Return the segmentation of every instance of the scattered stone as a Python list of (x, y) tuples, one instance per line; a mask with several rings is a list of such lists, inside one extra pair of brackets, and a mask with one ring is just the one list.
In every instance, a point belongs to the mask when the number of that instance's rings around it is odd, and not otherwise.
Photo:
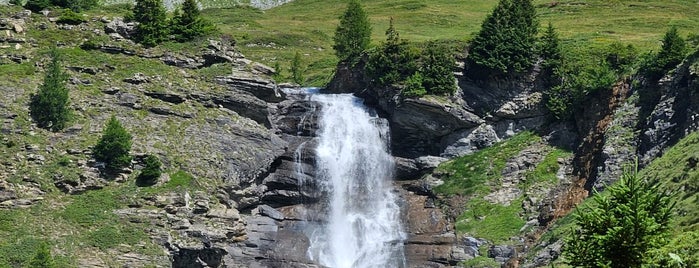
[(129, 83), (137, 85), (146, 83), (150, 82), (150, 80), (147, 76), (142, 73), (135, 73), (133, 77), (129, 78), (126, 78), (122, 81)]
[(284, 219), (284, 215), (280, 212), (273, 208), (267, 205), (260, 205), (257, 207), (257, 211), (260, 215), (265, 216), (267, 216), (275, 220), (279, 221)]

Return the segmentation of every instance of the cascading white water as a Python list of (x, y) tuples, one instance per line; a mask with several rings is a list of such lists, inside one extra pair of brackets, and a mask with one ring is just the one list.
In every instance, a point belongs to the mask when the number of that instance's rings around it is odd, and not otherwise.
[(391, 191), (390, 182), (393, 174), (394, 164), (387, 145), (388, 127), (385, 120), (372, 115), (364, 108), (359, 99), (347, 94), (335, 95), (317, 95), (310, 97), (321, 104), (321, 113), (319, 117), (318, 144), (316, 156), (316, 175), (323, 191), (327, 191), (326, 210), (326, 223), (311, 235), (310, 257), (321, 264), (332, 268), (395, 267), (405, 267), (403, 244), (405, 237), (400, 221), (400, 212), (396, 195)]

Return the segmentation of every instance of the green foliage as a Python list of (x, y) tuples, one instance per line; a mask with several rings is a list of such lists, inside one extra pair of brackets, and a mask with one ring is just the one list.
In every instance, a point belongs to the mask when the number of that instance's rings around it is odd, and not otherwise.
[(46, 9), (52, 5), (51, 0), (28, 0), (24, 6), (26, 8), (36, 13), (37, 13), (45, 9)]
[(391, 19), (389, 26), (386, 32), (386, 41), (375, 50), (370, 53), (366, 68), (368, 74), (375, 84), (383, 86), (401, 82), (410, 76), (414, 75), (418, 68), (418, 63), (420, 55), (420, 50), (415, 47), (410, 45), (406, 40), (400, 40), (398, 32), (394, 29), (393, 19)]
[(643, 181), (637, 174), (637, 170), (627, 168), (622, 175), (619, 183), (608, 187), (604, 194), (596, 194), (593, 198), (594, 204), (585, 206), (577, 210), (574, 216), (578, 227), (566, 238), (563, 253), (568, 263), (578, 267), (640, 267), (648, 260), (647, 255), (650, 250), (662, 247), (666, 243), (665, 239), (671, 227), (670, 221), (675, 203), (669, 194), (659, 188), (658, 184), (653, 184)]
[(112, 213), (112, 210), (116, 209), (120, 206), (117, 200), (118, 196), (115, 192), (102, 189), (103, 190), (92, 190), (79, 195), (72, 196), (72, 201), (59, 213), (60, 217), (71, 223), (73, 223), (83, 227), (88, 227), (112, 222), (116, 220), (116, 215)]
[(666, 32), (662, 41), (663, 43), (661, 50), (655, 55), (650, 54), (645, 56), (645, 57), (640, 64), (640, 72), (651, 80), (658, 80), (668, 71), (677, 66), (684, 58), (687, 51), (687, 46), (685, 41), (679, 34), (676, 27), (672, 27)]
[(276, 61), (273, 67), (275, 71), (272, 77), (277, 83), (281, 82), (282, 80), (283, 75), (282, 74), (282, 68), (279, 62), (280, 61)]
[(541, 66), (544, 83), (546, 87), (551, 87), (560, 85), (561, 81), (560, 73), (563, 59), (561, 49), (559, 37), (552, 24), (549, 22), (547, 27), (540, 39), (539, 48), (539, 54), (542, 60)]
[(54, 131), (59, 131), (66, 127), (71, 117), (71, 112), (68, 106), (69, 100), (69, 92), (65, 85), (67, 76), (61, 68), (61, 56), (54, 47), (50, 52), (51, 60), (47, 68), (43, 83), (40, 87), (38, 93), (32, 96), (30, 104), (30, 111), (32, 118), (36, 121), (38, 126), (44, 128)]
[(570, 156), (572, 153), (565, 151), (561, 149), (555, 149), (547, 154), (544, 158), (534, 169), (534, 170), (525, 174), (525, 182), (519, 186), (520, 188), (525, 189), (537, 183), (541, 182), (546, 183), (553, 184), (558, 181), (557, 173), (560, 168), (558, 161), (558, 159)]
[(135, 40), (143, 45), (147, 47), (153, 47), (165, 40), (169, 32), (167, 28), (168, 25), (166, 19), (166, 11), (161, 0), (137, 0), (133, 12), (135, 21), (139, 23), (136, 29)]
[(606, 61), (610, 66), (614, 70), (619, 74), (623, 74), (630, 73), (631, 69), (635, 63), (638, 55), (638, 53), (633, 45), (629, 44), (625, 45), (620, 42), (614, 42), (610, 44), (604, 52), (604, 57)]
[(411, 76), (406, 79), (405, 83), (404, 88), (401, 92), (401, 95), (408, 98), (414, 98), (424, 96), (427, 92), (423, 85), (423, 78), (420, 72), (416, 72)]
[(455, 59), (448, 49), (443, 45), (436, 43), (428, 43), (422, 58), (421, 70), (423, 77), (423, 85), (429, 94), (438, 95), (445, 95), (452, 94), (456, 89), (456, 81), (453, 72), (456, 66)]
[(127, 226), (114, 224), (110, 224), (93, 231), (87, 234), (87, 243), (102, 250), (107, 250), (112, 249), (120, 244), (134, 245), (141, 241), (143, 237), (147, 237), (147, 235), (141, 230)]
[(78, 25), (87, 21), (81, 14), (75, 12), (70, 9), (65, 9), (67, 10), (62, 11), (57, 21), (57, 23), (74, 25)]
[(23, 6), (24, 5), (24, 1), (22, 0), (10, 0), (9, 3), (13, 5), (19, 6)]
[(55, 263), (52, 256), (49, 248), (47, 244), (42, 243), (37, 250), (33, 258), (29, 263), (29, 267), (34, 268), (51, 268), (56, 267)]
[(171, 28), (175, 38), (178, 42), (191, 41), (198, 37), (212, 33), (215, 29), (214, 25), (209, 21), (201, 17), (199, 8), (195, 0), (185, 0), (182, 5), (181, 9), (176, 9), (174, 15), (171, 21)]
[(435, 192), (448, 195), (457, 194), (467, 195), (477, 192), (488, 192), (488, 186), (484, 185), (485, 182), (497, 179), (501, 174), (507, 160), (513, 157), (522, 150), (534, 142), (538, 141), (540, 138), (533, 133), (529, 132), (522, 132), (504, 141), (483, 149), (472, 154), (460, 157), (442, 164), (435, 170), (437, 176), (439, 174), (445, 183), (434, 188)]
[(162, 165), (159, 159), (154, 155), (149, 155), (145, 158), (144, 163), (145, 165), (137, 179), (137, 185), (151, 185), (155, 184), (161, 175), (162, 172), (161, 167)]
[(358, 0), (350, 0), (346, 10), (340, 18), (340, 22), (335, 32), (333, 48), (337, 57), (341, 62), (348, 61), (354, 61), (359, 58), (362, 52), (367, 49), (370, 43), (371, 33), (371, 25), (369, 21), (368, 16), (362, 7)]
[(501, 0), (492, 12), (483, 22), (481, 29), (472, 41), (469, 49), (468, 62), (469, 69), (467, 73), (474, 79), (479, 79), (484, 76), (493, 75), (497, 76), (514, 72), (522, 72), (530, 68), (533, 62), (538, 28), (538, 23), (536, 19), (536, 11), (531, 0)]
[(305, 80), (303, 75), (304, 69), (302, 66), (301, 54), (297, 51), (291, 63), (290, 72), (291, 70), (292, 80), (293, 82), (300, 85), (303, 84)]
[(52, 0), (53, 5), (60, 7), (69, 9), (75, 12), (80, 12), (86, 10), (88, 10), (98, 5), (98, 0)]
[(473, 268), (485, 268), (498, 267), (502, 265), (496, 261), (493, 258), (489, 258), (483, 255), (474, 258), (466, 261), (462, 263), (462, 267)]
[(677, 234), (668, 244), (660, 248), (654, 249), (649, 253), (650, 256), (649, 267), (685, 268), (686, 267), (699, 267), (699, 231), (691, 231)]
[(106, 125), (105, 129), (101, 138), (97, 145), (93, 148), (93, 153), (96, 160), (104, 162), (107, 168), (114, 169), (118, 169), (126, 167), (130, 164), (131, 158), (129, 154), (132, 142), (132, 137), (116, 118), (115, 116), (112, 116)]

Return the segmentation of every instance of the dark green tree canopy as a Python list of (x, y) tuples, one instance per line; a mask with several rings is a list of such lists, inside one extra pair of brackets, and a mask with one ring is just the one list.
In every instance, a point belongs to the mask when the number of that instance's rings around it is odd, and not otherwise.
[(421, 72), (423, 76), (423, 86), (429, 94), (442, 95), (452, 94), (456, 89), (456, 81), (454, 75), (454, 70), (456, 65), (454, 57), (446, 46), (432, 42), (427, 44), (422, 61)]
[(399, 35), (394, 26), (394, 21), (392, 17), (389, 26), (386, 32), (386, 41), (370, 53), (367, 66), (367, 72), (375, 84), (383, 86), (400, 82), (413, 75), (418, 69), (418, 64), (420, 53), (418, 49), (412, 46), (407, 41), (399, 39)]
[(206, 20), (201, 17), (199, 8), (195, 0), (185, 0), (181, 6), (181, 10), (177, 9), (175, 12), (171, 22), (171, 27), (176, 40), (181, 42), (184, 41), (189, 41), (214, 31), (214, 27), (212, 23)]
[(144, 167), (141, 172), (137, 178), (137, 184), (140, 186), (146, 186), (155, 184), (160, 177), (162, 173), (162, 165), (159, 159), (154, 155), (148, 155), (144, 161)]
[(644, 181), (637, 175), (636, 169), (626, 169), (618, 183), (607, 188), (606, 193), (596, 194), (593, 198), (594, 204), (578, 209), (574, 215), (578, 227), (566, 240), (563, 253), (570, 264), (576, 267), (591, 267), (632, 268), (641, 267), (647, 259), (646, 254), (652, 249), (662, 247), (670, 227), (670, 221), (675, 203), (669, 194), (660, 190), (657, 184), (651, 184)]
[(304, 69), (302, 66), (301, 54), (297, 51), (294, 56), (293, 60), (292, 60), (290, 69), (292, 77), (292, 81), (297, 84), (301, 85), (304, 81), (305, 79), (303, 75)]
[(108, 122), (101, 138), (97, 145), (93, 148), (93, 153), (96, 160), (104, 162), (107, 168), (115, 170), (129, 166), (131, 160), (130, 151), (132, 143), (132, 137), (116, 118), (113, 115)]
[(167, 18), (166, 11), (161, 0), (137, 0), (133, 12), (135, 21), (139, 23), (136, 29), (135, 40), (145, 46), (150, 47), (157, 45), (166, 39), (169, 33), (167, 27)]
[(659, 65), (663, 70), (669, 70), (673, 68), (677, 65), (682, 62), (687, 52), (687, 46), (685, 41), (679, 34), (676, 27), (671, 27), (664, 36), (663, 40), (663, 44), (660, 51), (657, 56)]
[(71, 112), (68, 106), (69, 100), (69, 91), (66, 87), (66, 82), (67, 76), (62, 69), (60, 55), (57, 49), (53, 48), (50, 52), (51, 60), (47, 68), (43, 83), (40, 87), (38, 93), (32, 96), (30, 104), (30, 111), (32, 118), (36, 121), (38, 126), (44, 128), (54, 131), (59, 131), (66, 127), (71, 117)]
[(358, 59), (362, 52), (367, 49), (370, 43), (371, 27), (368, 17), (358, 0), (350, 0), (350, 1), (345, 12), (340, 18), (340, 22), (335, 32), (333, 48), (340, 62), (351, 61)]
[(546, 87), (552, 87), (560, 84), (560, 77), (559, 73), (561, 68), (563, 59), (560, 44), (560, 40), (552, 24), (549, 22), (547, 27), (540, 39), (539, 54), (542, 60), (541, 65), (543, 81)]
[(538, 22), (536, 18), (536, 11), (531, 0), (500, 0), (493, 12), (486, 17), (479, 32), (470, 44), (468, 59), (468, 68), (467, 73), (473, 78), (479, 79), (485, 76), (496, 76), (516, 72), (522, 72), (531, 67), (534, 59)]

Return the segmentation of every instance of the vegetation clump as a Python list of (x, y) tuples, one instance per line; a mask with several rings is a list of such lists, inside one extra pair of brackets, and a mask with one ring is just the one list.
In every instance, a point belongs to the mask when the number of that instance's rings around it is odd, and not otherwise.
[(169, 33), (167, 27), (167, 17), (165, 8), (163, 5), (161, 0), (138, 0), (135, 5), (133, 11), (135, 21), (139, 23), (136, 28), (135, 41), (147, 47), (152, 47), (166, 40), (167, 36)]
[(536, 35), (538, 31), (538, 22), (536, 18), (536, 11), (531, 0), (500, 0), (494, 10), (484, 20), (480, 30), (471, 43), (469, 49), (467, 74), (476, 79), (481, 79), (492, 76), (501, 76), (506, 74), (522, 72), (529, 69), (533, 64), (536, 42)]
[(583, 207), (577, 210), (574, 215), (577, 229), (567, 238), (563, 251), (569, 264), (578, 267), (642, 267), (648, 260), (647, 255), (650, 250), (661, 247), (666, 243), (665, 239), (671, 227), (670, 222), (675, 202), (670, 194), (659, 189), (659, 185), (645, 182), (637, 174), (637, 170), (626, 169), (622, 175), (620, 182), (607, 188), (605, 194), (596, 194), (593, 198), (594, 204)]
[(301, 85), (304, 81), (305, 80), (303, 74), (304, 71), (302, 65), (301, 58), (301, 54), (297, 51), (291, 63), (290, 69), (292, 78), (292, 81), (297, 84)]
[(688, 49), (685, 41), (679, 34), (676, 27), (671, 27), (665, 34), (663, 38), (661, 50), (656, 54), (648, 54), (641, 63), (641, 73), (652, 80), (658, 80), (668, 71), (675, 67), (683, 60)]
[(38, 126), (53, 131), (60, 131), (66, 127), (71, 117), (71, 112), (68, 106), (69, 100), (69, 91), (66, 87), (66, 82), (67, 76), (61, 67), (61, 56), (57, 49), (53, 48), (50, 52), (51, 60), (47, 68), (43, 83), (40, 87), (38, 93), (31, 97), (30, 108), (30, 113), (32, 117), (36, 122)]
[(333, 48), (337, 57), (340, 62), (352, 62), (356, 61), (364, 50), (368, 48), (371, 39), (371, 26), (367, 15), (358, 0), (350, 0), (346, 10), (340, 18), (340, 22), (335, 31)]
[(130, 151), (132, 143), (132, 137), (116, 118), (115, 116), (112, 116), (108, 122), (101, 138), (97, 145), (94, 147), (93, 152), (96, 160), (104, 162), (107, 168), (115, 170), (129, 166), (131, 161)]
[(205, 35), (214, 31), (214, 27), (212, 23), (207, 20), (202, 18), (200, 12), (199, 8), (195, 0), (185, 0), (180, 9), (175, 10), (174, 15), (171, 21), (171, 29), (174, 36), (175, 40), (181, 42), (194, 40), (196, 38)]
[(137, 179), (137, 184), (143, 186), (151, 185), (155, 184), (160, 177), (162, 173), (162, 164), (156, 155), (148, 155), (144, 161), (144, 167), (139, 175)]

